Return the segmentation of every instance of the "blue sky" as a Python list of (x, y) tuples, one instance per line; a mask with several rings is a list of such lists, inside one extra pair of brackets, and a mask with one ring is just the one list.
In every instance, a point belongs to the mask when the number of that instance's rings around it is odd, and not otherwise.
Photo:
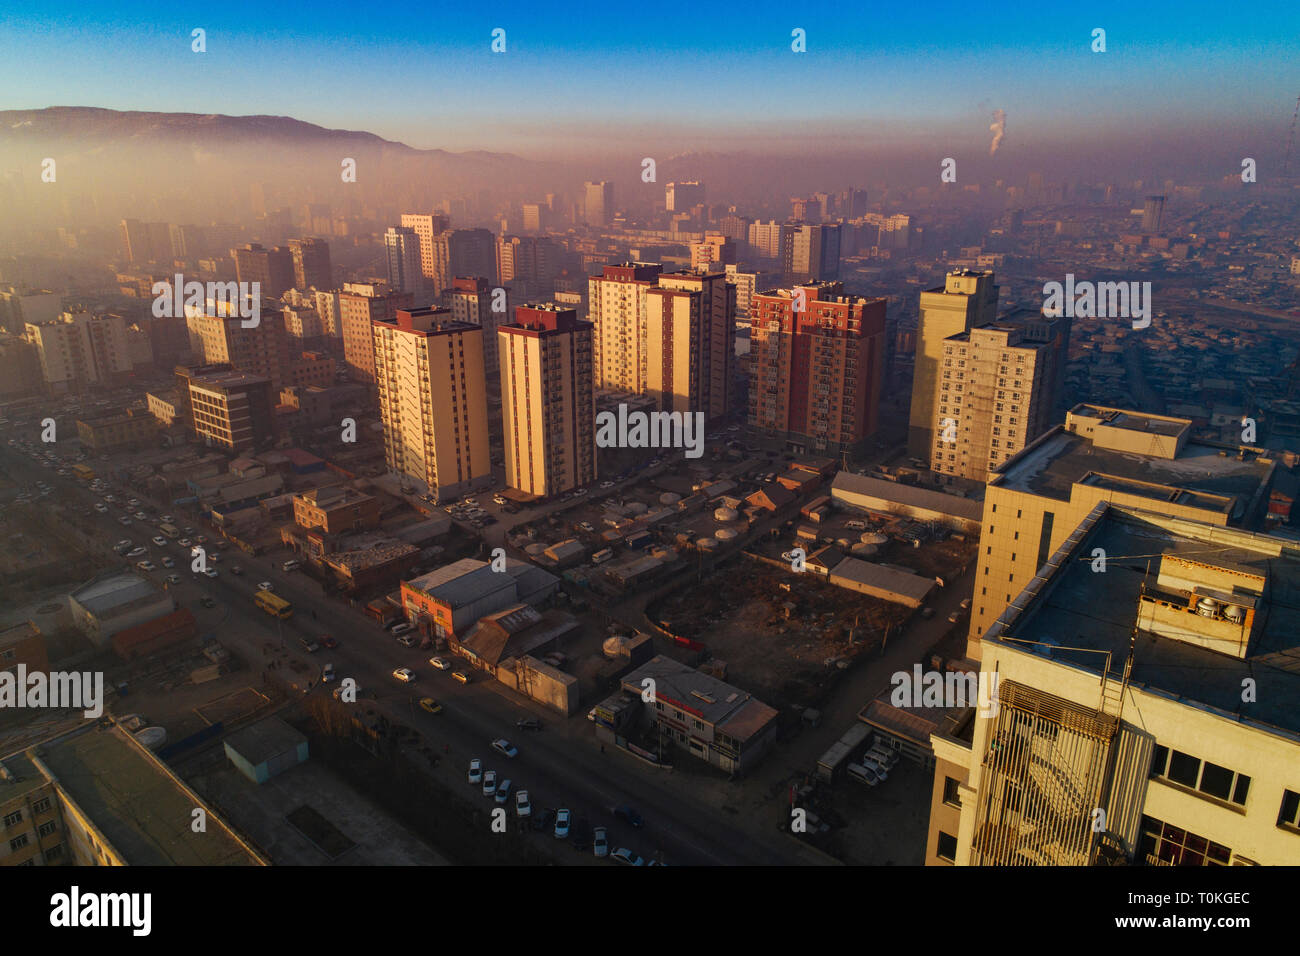
[[(1008, 111), (1008, 137), (1054, 137), (1218, 120), (1285, 128), (1300, 85), (1300, 9), (1294, 4), (1211, 3), (965, 4), (942, 2), (895, 4), (637, 4), (439, 3), (243, 2), (155, 5), (75, 2), (0, 13), (0, 109), (82, 104), (120, 109), (289, 115), (330, 127), (365, 129), (421, 147), (515, 149), (549, 144), (570, 152), (660, 135), (695, 148), (744, 147), (792, 134), (826, 138), (965, 136), (984, 140), (993, 109)], [(1107, 53), (1095, 55), (1089, 47), (1094, 26), (1107, 30)], [(208, 53), (191, 53), (190, 30), (206, 29)], [(791, 53), (791, 29), (806, 29), (808, 53)], [(491, 30), (506, 29), (507, 53), (491, 53)]]

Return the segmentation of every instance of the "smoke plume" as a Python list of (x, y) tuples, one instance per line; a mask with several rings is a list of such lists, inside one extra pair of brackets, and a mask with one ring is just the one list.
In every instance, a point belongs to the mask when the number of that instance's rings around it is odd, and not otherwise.
[(994, 121), (989, 128), (994, 134), (990, 149), (990, 156), (994, 155), (997, 151), (1005, 135), (1005, 130), (1006, 114), (1004, 110), (999, 109), (994, 111)]

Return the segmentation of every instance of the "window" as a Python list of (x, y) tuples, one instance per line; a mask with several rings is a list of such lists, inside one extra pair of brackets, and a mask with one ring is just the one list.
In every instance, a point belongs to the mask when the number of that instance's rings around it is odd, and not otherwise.
[(945, 777), (943, 793), (943, 804), (951, 806), (960, 807), (959, 783), (955, 778)]
[(1300, 830), (1300, 794), (1289, 790), (1284, 790), (1283, 798), (1277, 823), (1278, 826), (1295, 830)]
[(1248, 775), (1242, 774), (1179, 751), (1156, 745), (1153, 751), (1151, 776), (1199, 793), (1221, 802), (1244, 806), (1247, 799), (1251, 779)]
[(1227, 866), (1231, 855), (1231, 850), (1227, 847), (1150, 817), (1143, 816), (1138, 851), (1138, 857), (1149, 863), (1159, 863), (1182, 866)]
[(34, 803), (31, 808), (34, 815), (38, 815), (47, 812), (51, 809), (51, 799), (47, 797), (39, 800)]
[(3, 817), (3, 825), (6, 827), (11, 827), (22, 821), (23, 818), (21, 810), (8, 814)]
[(938, 835), (936, 854), (938, 858), (950, 862), (954, 862), (957, 850), (957, 842), (956, 837), (948, 834), (941, 831)]
[(57, 828), (55, 821), (48, 821), (38, 826), (38, 836), (43, 837), (47, 836), (54, 832)]
[(46, 861), (50, 862), (61, 859), (63, 855), (63, 845), (59, 844), (46, 850), (45, 853)]
[(9, 841), (11, 851), (15, 851), (27, 845), (28, 841), (28, 835), (25, 833)]

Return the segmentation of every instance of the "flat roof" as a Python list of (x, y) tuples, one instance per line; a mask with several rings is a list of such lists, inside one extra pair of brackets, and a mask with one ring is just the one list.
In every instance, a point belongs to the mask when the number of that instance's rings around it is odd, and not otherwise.
[(270, 717), (242, 729), (226, 738), (225, 743), (226, 748), (233, 750), (255, 767), (271, 758), (296, 748), (307, 738), (279, 717)]
[[(119, 853), (132, 865), (261, 865), (262, 861), (234, 836), (215, 811), (152, 760), (128, 734), (115, 725), (103, 726), (95, 724), (42, 745), (35, 754), (49, 769), (61, 787)], [(207, 809), (207, 829), (204, 834), (191, 831), (192, 811), (198, 806)]]
[(1176, 436), (1186, 429), (1190, 424), (1189, 420), (1144, 414), (1127, 410), (1110, 408), (1081, 402), (1072, 409), (1071, 413), (1097, 419), (1109, 427), (1167, 436)]
[(853, 494), (875, 497), (920, 509), (976, 521), (982, 520), (983, 505), (980, 501), (906, 484), (858, 475), (847, 471), (840, 471), (835, 476), (831, 485), (832, 493)]
[(1254, 496), (1268, 476), (1271, 465), (1252, 455), (1239, 462), (1233, 452), (1220, 457), (1220, 448), (1189, 440), (1175, 459), (1099, 448), (1085, 436), (1068, 432), (1058, 425), (1042, 438), (996, 469), (990, 483), (1002, 488), (1031, 493), (1064, 501), (1070, 498), (1073, 485), (1091, 475), (1108, 477), (1146, 485), (1126, 484), (1122, 490), (1164, 500), (1170, 493), (1154, 487), (1162, 485), (1210, 495), (1241, 499), (1241, 507)]
[[(1100, 674), (1107, 651), (1112, 654), (1112, 671), (1118, 671), (1127, 656), (1143, 582), (1155, 587), (1160, 555), (1184, 555), (1194, 561), (1267, 576), (1262, 618), (1244, 660), (1189, 643), (1139, 629), (1130, 684), (1222, 712), (1245, 722), (1300, 737), (1300, 545), (1280, 538), (1218, 527), (1100, 503), (1092, 532), (1073, 537), (1012, 606), (984, 638), (1031, 652), (1036, 649), (1012, 638), (1035, 641), (1052, 635), (1051, 658)], [(1108, 557), (1105, 575), (1092, 573), (1091, 553), (1100, 546)], [(1243, 702), (1241, 690), (1246, 677), (1257, 682), (1256, 701)]]
[[(670, 702), (684, 705), (684, 709), (738, 740), (745, 740), (777, 715), (775, 710), (757, 701), (746, 691), (659, 654), (621, 679), (624, 691), (642, 693), (641, 681), (647, 677), (655, 680), (655, 695)], [(753, 709), (742, 713), (750, 702), (757, 703), (766, 710)], [(734, 728), (724, 729), (732, 720), (738, 720)]]
[(85, 585), (72, 592), (70, 596), (90, 613), (97, 615), (116, 607), (148, 597), (161, 594), (149, 582), (139, 575), (128, 572), (111, 572), (91, 580)]

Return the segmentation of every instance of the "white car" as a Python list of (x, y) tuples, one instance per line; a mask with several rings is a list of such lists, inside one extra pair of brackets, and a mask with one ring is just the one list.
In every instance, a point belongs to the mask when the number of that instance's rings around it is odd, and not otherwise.
[(573, 491), (573, 495), (576, 497), (584, 496), (588, 494), (588, 489), (584, 488), (578, 488)]
[(127, 554), (127, 558), (140, 558), (148, 554), (147, 549), (141, 546), (133, 549)]
[(167, 543), (166, 539), (160, 535), (152, 538), (152, 543), (157, 546), (161, 547), (165, 547)]
[(179, 539), (177, 543), (180, 547), (187, 548), (192, 546), (192, 541), (188, 538), (183, 538)]
[(126, 526), (130, 526), (132, 522), (129, 517), (124, 516), (117, 519), (120, 525)]
[(133, 514), (134, 518), (140, 521), (145, 521), (149, 518), (146, 513), (141, 511), (138, 511)]
[(430, 658), (429, 663), (438, 670), (449, 670), (452, 665), (450, 661), (443, 657), (439, 656)]
[(531, 816), (531, 807), (528, 790), (521, 790), (516, 793), (515, 799), (517, 816), (521, 818), (527, 818)]
[(403, 668), (397, 668), (392, 671), (392, 676), (396, 679), (405, 683), (414, 682), (416, 675), (411, 669), (402, 667)]
[(502, 737), (491, 742), (491, 746), (494, 751), (507, 758), (512, 759), (518, 755), (517, 749), (507, 740)]
[(503, 805), (507, 803), (511, 796), (513, 788), (513, 781), (507, 777), (498, 784), (494, 798), (495, 802)]
[(482, 780), (482, 792), (484, 796), (489, 797), (495, 796), (497, 789), (497, 773), (493, 770), (489, 770), (483, 773)]
[(107, 513), (108, 509), (107, 505), (100, 503), (94, 503), (94, 510), (101, 514)]
[(645, 866), (645, 861), (640, 857), (627, 848), (618, 848), (610, 855), (614, 861), (624, 865), (637, 866)]
[(472, 785), (481, 785), (483, 781), (483, 775), (482, 762), (480, 758), (473, 758), (470, 762), (467, 775), (467, 782)]
[(495, 494), (492, 499), (494, 503), (498, 505), (502, 505), (506, 504), (507, 499), (503, 496), (499, 494)]
[(117, 542), (114, 547), (118, 549), (129, 549), (133, 546), (133, 542), (128, 539), (122, 539)]
[(557, 810), (554, 828), (554, 836), (558, 839), (564, 839), (569, 836), (570, 826), (570, 811), (566, 808)]
[(209, 568), (202, 572), (205, 576), (211, 579), (215, 579), (219, 576), (217, 569)]
[(273, 584), (268, 581), (264, 581), (257, 584), (257, 590), (262, 591), (268, 591), (272, 590)]
[(607, 480), (600, 483), (600, 487), (603, 489), (607, 489), (611, 488), (615, 486), (615, 482)]

